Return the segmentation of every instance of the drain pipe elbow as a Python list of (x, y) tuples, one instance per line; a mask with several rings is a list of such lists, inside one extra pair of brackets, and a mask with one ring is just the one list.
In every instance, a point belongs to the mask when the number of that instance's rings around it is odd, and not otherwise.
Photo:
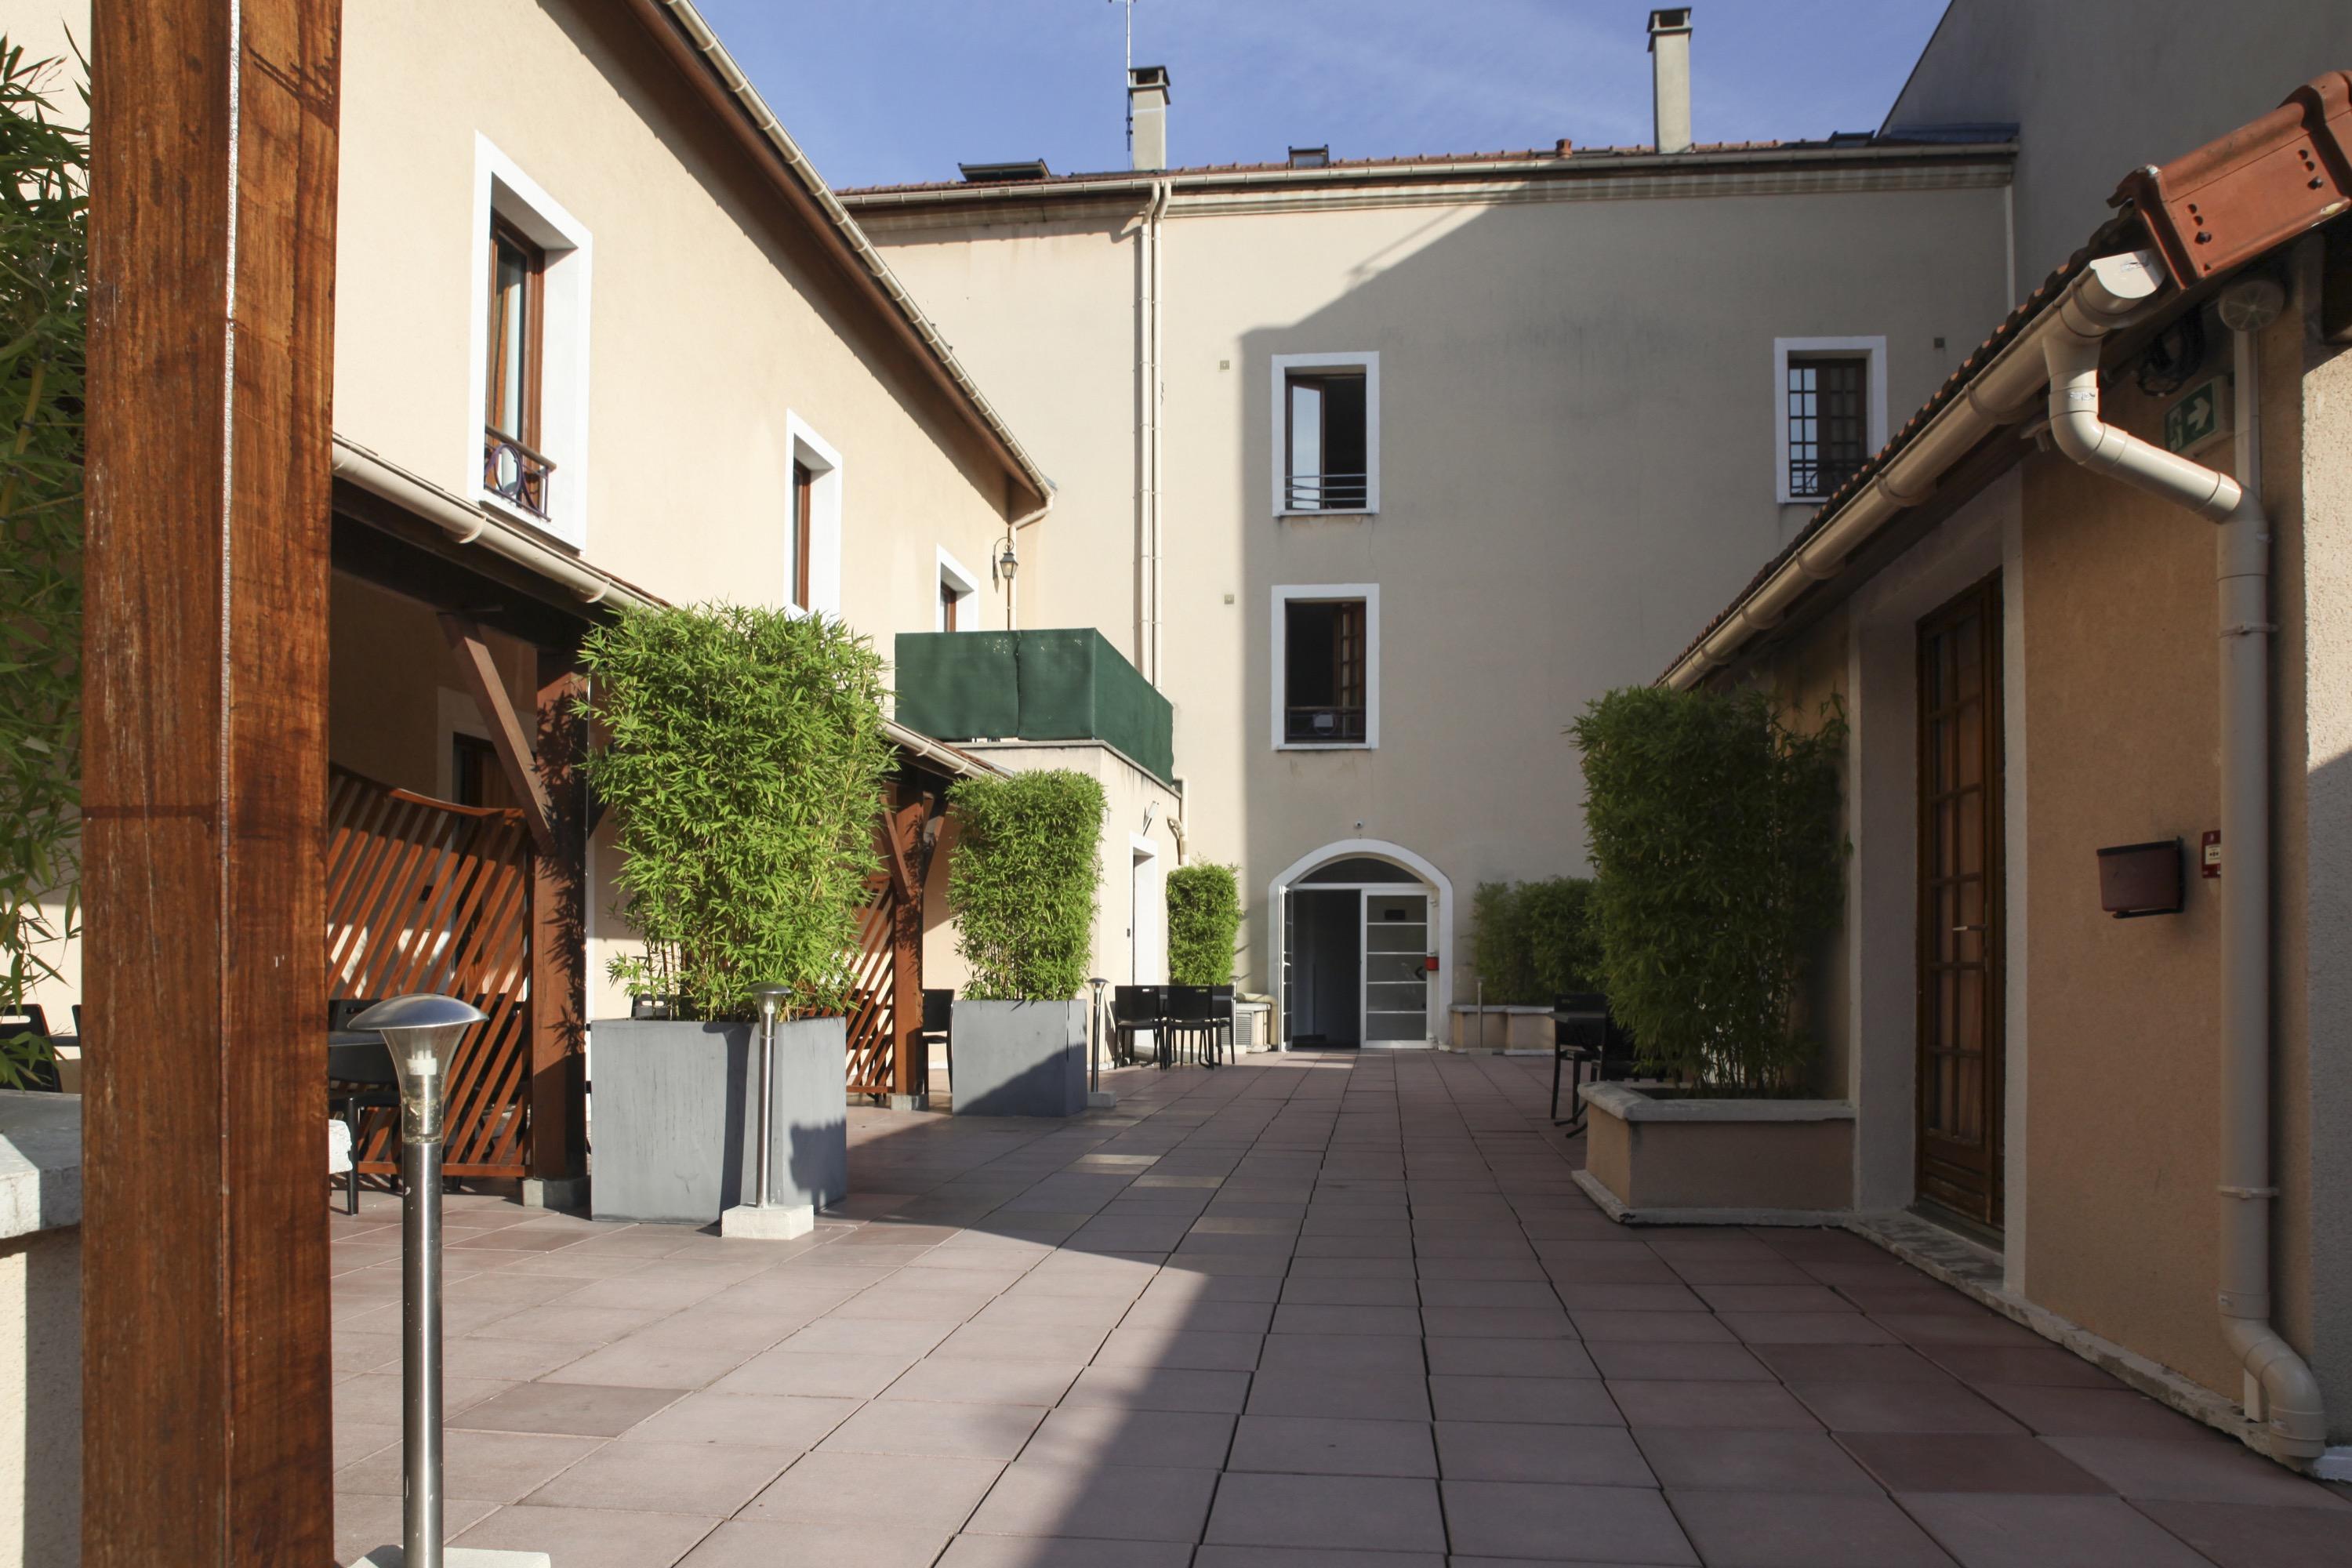
[(2224, 1301), (2224, 1339), (2243, 1366), (2250, 1385), (2261, 1389), (2263, 1415), (2272, 1453), (2277, 1458), (2307, 1460), (2318, 1458), (2328, 1447), (2323, 1396), (2315, 1376), (2305, 1359), (2272, 1327), (2267, 1301), (2258, 1304), (2256, 1316), (2229, 1316), (2233, 1305)]
[(2137, 438), (2102, 420), (2099, 382), (2100, 341), (2061, 326), (2044, 337), (2044, 353), (2050, 374), (2049, 411), (2051, 435), (2061, 452), (2078, 465), (2118, 479), (2188, 509), (2210, 522), (2226, 522), (2242, 500), (2241, 489), (2232, 479)]

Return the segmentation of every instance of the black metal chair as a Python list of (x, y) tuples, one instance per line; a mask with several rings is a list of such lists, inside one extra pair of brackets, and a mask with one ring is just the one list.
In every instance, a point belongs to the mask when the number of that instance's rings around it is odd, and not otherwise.
[[(54, 1037), (49, 1030), (44, 1006), (38, 1004), (26, 1004), (0, 1010), (0, 1040), (13, 1041), (28, 1034), (45, 1045), (53, 1046)], [(53, 1048), (43, 1059), (29, 1066), (26, 1088), (36, 1091), (57, 1092), (62, 1089)]]
[(359, 1166), (369, 1113), (382, 1110), (396, 1117), (398, 1110), (397, 1081), (390, 1054), (379, 1033), (350, 1029), (351, 1020), (375, 1004), (373, 999), (336, 999), (329, 1001), (328, 1073), (331, 1113), (346, 1123), (351, 1138), (351, 1168), (345, 1174), (345, 1214), (358, 1214), (361, 1178)]
[(1164, 988), (1155, 985), (1115, 985), (1112, 996), (1113, 1061), (1134, 1066), (1138, 1060), (1136, 1036), (1148, 1029), (1153, 1034), (1157, 1063), (1164, 1070), (1170, 1064), (1169, 1029), (1165, 1026)]
[(1179, 1060), (1189, 1051), (1206, 1067), (1215, 1068), (1215, 1026), (1212, 1012), (1210, 988), (1192, 985), (1171, 985), (1166, 988), (1166, 1022)]
[(1213, 1066), (1217, 1049), (1221, 1047), (1228, 1059), (1237, 1064), (1235, 1006), (1235, 987), (1229, 984), (1208, 987), (1211, 1032), (1210, 1042)]
[(928, 1092), (929, 1046), (934, 1040), (943, 1047), (950, 1092), (954, 1079), (951, 1026), (954, 994), (952, 988), (926, 988), (922, 991), (923, 1086)]
[[(1609, 1081), (1630, 1075), (1633, 1063), (1630, 1041), (1614, 1021), (1605, 995), (1595, 992), (1556, 995), (1553, 1008), (1555, 1044), (1550, 1116), (1554, 1125), (1570, 1127), (1571, 1137), (1582, 1130), (1586, 1110), (1577, 1089), (1584, 1079), (1584, 1068), (1592, 1067), (1591, 1081)], [(1567, 1079), (1571, 1102), (1570, 1114), (1565, 1119), (1559, 1114), (1563, 1065), (1568, 1068)]]

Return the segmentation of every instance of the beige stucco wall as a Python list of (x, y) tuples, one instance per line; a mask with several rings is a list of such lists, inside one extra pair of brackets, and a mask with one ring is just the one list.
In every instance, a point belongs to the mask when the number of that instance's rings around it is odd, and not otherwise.
[(673, 601), (782, 602), (790, 482), (786, 417), (794, 415), (842, 457), (841, 613), (877, 638), (933, 625), (940, 547), (981, 571), (1004, 521), (1006, 479), (834, 271), (835, 264), (706, 120), (706, 111), (619, 8), (575, 4), (425, 0), (413, 5), (348, 7), (344, 20), (335, 403), (338, 432), (453, 490), (475, 494), (481, 423), (471, 362), (478, 135), (508, 157), (591, 234), (586, 548), (590, 561)]
[[(1063, 769), (1094, 777), (1104, 785), (1107, 803), (1097, 847), (1098, 879), (1089, 972), (1118, 984), (1166, 981), (1165, 876), (1179, 864), (1171, 825), (1177, 804), (1172, 793), (1110, 747), (1097, 743), (967, 742), (961, 746), (1013, 773)], [(926, 932), (922, 973), (926, 987), (961, 989), (971, 974), (956, 948), (956, 932), (949, 914), (947, 889), (954, 848), (956, 818), (951, 808), (935, 850), (926, 893)], [(1138, 839), (1150, 847), (1151, 868), (1137, 875)], [(1139, 916), (1149, 927), (1139, 954), (1132, 936)]]
[[(1243, 867), (1247, 988), (1266, 990), (1266, 886), (1285, 867), (1341, 839), (1381, 839), (1426, 857), (1459, 889), (1584, 868), (1575, 752), (1560, 731), (1601, 690), (1649, 679), (1807, 514), (1775, 502), (1773, 338), (1885, 334), (1892, 419), (1925, 398), (2001, 309), (1998, 188), (1850, 194), (1314, 207), (1204, 216), (1178, 195), (1164, 236), (1164, 670), (1195, 854)], [(1022, 578), (1022, 624), (1096, 626), (1143, 668), (1129, 552), (1136, 513), (1136, 209), (1124, 200), (1072, 212), (1030, 210), (986, 226), (859, 212), (891, 261), (1061, 483), (1051, 540)], [(1272, 518), (1271, 356), (1356, 351), (1380, 353), (1381, 513), (1372, 521)], [(1379, 585), (1381, 747), (1368, 752), (1278, 752), (1272, 743), (1273, 590), (1281, 584)], [(1471, 997), (1466, 904), (1441, 981), (1451, 1001)], [(1075, 576), (1062, 553), (1080, 536), (1101, 543)]]
[(77, 1224), (0, 1240), (0, 1568), (68, 1568), (79, 1560), (81, 1485), (80, 1226)]

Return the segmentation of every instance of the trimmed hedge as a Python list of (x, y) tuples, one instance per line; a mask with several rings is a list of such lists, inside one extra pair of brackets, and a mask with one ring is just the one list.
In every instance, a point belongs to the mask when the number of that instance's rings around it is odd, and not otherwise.
[(1066, 1000), (1079, 994), (1087, 977), (1099, 878), (1099, 838), (1107, 801), (1102, 784), (1087, 774), (1057, 770), (963, 781), (950, 790), (950, 801), (959, 816), (960, 833), (951, 861), (947, 898), (959, 927), (958, 948), (971, 972), (963, 994), (972, 1000)]
[(867, 878), (880, 867), (875, 829), (892, 753), (882, 727), (882, 661), (868, 642), (838, 621), (739, 604), (630, 613), (588, 635), (581, 657), (593, 682), (588, 711), (606, 735), (585, 762), (589, 782), (619, 819), (619, 912), (644, 938), (644, 954), (613, 961), (608, 973), (635, 994), (674, 997), (686, 1012), (710, 1019), (750, 1016), (749, 986), (776, 982), (793, 987), (796, 1015), (835, 1012), (846, 1002)]
[(1485, 980), (1486, 1002), (1497, 1005), (1549, 1005), (1561, 994), (1601, 990), (1599, 952), (1588, 915), (1594, 883), (1589, 879), (1562, 877), (1526, 883), (1482, 882), (1474, 895), (1474, 960), (1477, 973)]
[(1773, 700), (1753, 689), (1723, 693), (1634, 687), (1594, 700), (1574, 726), (1587, 784), (1586, 822), (1598, 878), (1591, 910), (1612, 1015), (1631, 1032), (1643, 1058), (1696, 1085), (1758, 1094), (1793, 1089), (1818, 1047), (1793, 1027), (1796, 991), (1821, 940), (1834, 929), (1843, 910), (1844, 842), (1840, 826), (1841, 763), (1846, 728), (1833, 702), (1810, 734), (1790, 730)]
[(1166, 889), (1170, 977), (1174, 984), (1188, 985), (1225, 985), (1233, 982), (1236, 937), (1243, 916), (1235, 866), (1198, 863), (1180, 868), (1168, 876)]

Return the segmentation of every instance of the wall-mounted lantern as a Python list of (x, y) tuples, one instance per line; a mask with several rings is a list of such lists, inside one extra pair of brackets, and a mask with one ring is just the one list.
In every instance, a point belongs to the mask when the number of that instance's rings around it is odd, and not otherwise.
[(2102, 910), (2118, 920), (2179, 913), (2183, 907), (2184, 890), (2181, 840), (2176, 838), (2097, 849)]

